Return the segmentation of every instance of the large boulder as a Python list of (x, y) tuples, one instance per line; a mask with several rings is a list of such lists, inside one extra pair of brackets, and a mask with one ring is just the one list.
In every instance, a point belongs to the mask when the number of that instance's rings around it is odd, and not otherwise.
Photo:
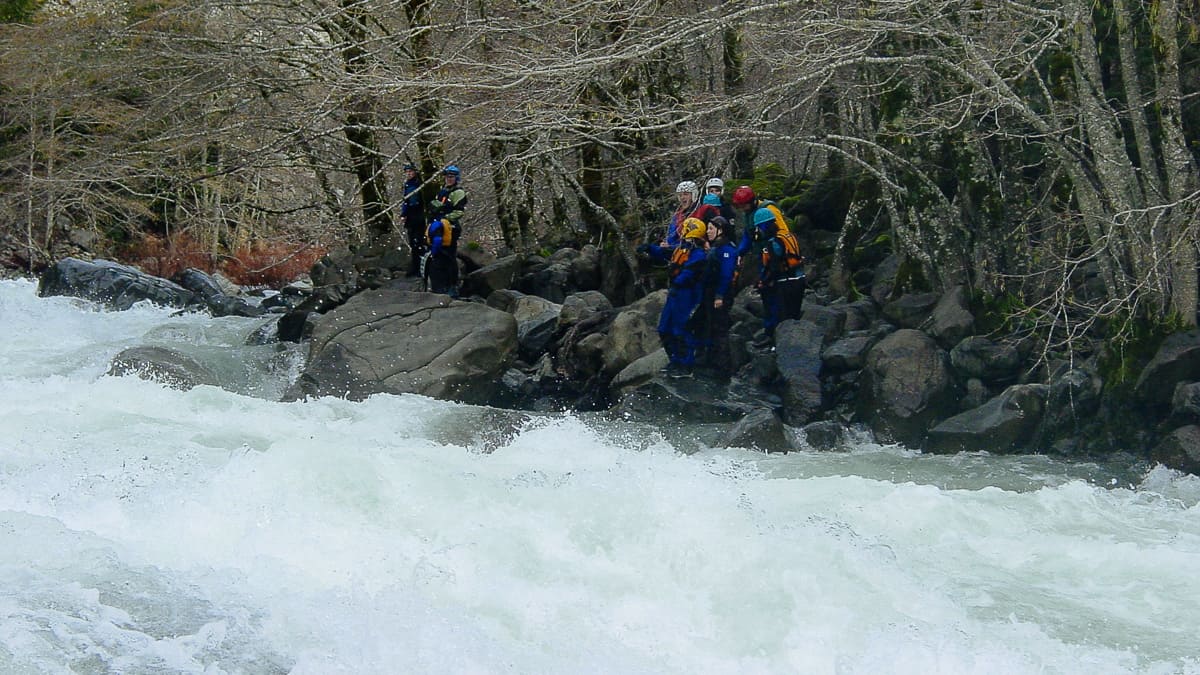
[(920, 328), (930, 316), (939, 300), (938, 294), (926, 293), (913, 294), (909, 293), (887, 303), (883, 307), (883, 315), (891, 322), (903, 328)]
[(614, 375), (636, 360), (662, 347), (657, 332), (658, 319), (666, 300), (667, 293), (665, 289), (650, 294), (622, 310), (615, 318), (607, 334), (604, 349), (604, 372)]
[(786, 452), (791, 449), (783, 424), (778, 415), (772, 410), (764, 408), (752, 411), (735, 423), (725, 432), (717, 443), (718, 447), (731, 448), (735, 447), (759, 450), (763, 452)]
[(135, 375), (143, 379), (156, 382), (176, 389), (187, 390), (200, 385), (219, 386), (218, 378), (212, 371), (191, 357), (175, 350), (156, 346), (141, 346), (125, 349), (112, 358), (107, 374), (112, 376)]
[(830, 328), (828, 323), (818, 324), (806, 319), (784, 321), (777, 328), (775, 335), (777, 369), (783, 382), (784, 415), (787, 422), (795, 426), (801, 425), (811, 420), (813, 416), (823, 408), (822, 386), (820, 378), (822, 364), (821, 349)]
[(555, 335), (562, 306), (537, 296), (526, 295), (517, 299), (510, 310), (517, 322), (517, 332), (520, 354), (528, 362), (535, 361), (543, 354)]
[(68, 257), (59, 261), (45, 270), (39, 280), (38, 295), (43, 297), (52, 296), (65, 296), (78, 297), (102, 303), (113, 310), (127, 310), (139, 301), (149, 301), (155, 304), (179, 308), (193, 307), (199, 309), (202, 303), (196, 294), (168, 280), (147, 274), (135, 268), (106, 260), (98, 260), (90, 262)]
[(1200, 330), (1193, 330), (1168, 336), (1155, 355), (1139, 375), (1135, 388), (1138, 395), (1152, 406), (1165, 406), (1170, 402), (1176, 386), (1179, 382), (1200, 381)]
[(861, 334), (844, 337), (836, 341), (823, 350), (822, 355), (823, 367), (832, 373), (841, 373), (861, 369), (866, 361), (866, 355), (871, 347), (878, 341), (878, 337), (870, 334)]
[(943, 421), (930, 430), (926, 448), (935, 452), (950, 452), (982, 450), (999, 453), (1015, 451), (1031, 438), (1041, 419), (1048, 387), (1042, 384), (1011, 385), (1000, 394), (977, 408), (963, 412)]
[(244, 298), (240, 297), (227, 281), (223, 283), (218, 277), (193, 268), (188, 268), (174, 276), (172, 280), (193, 293), (201, 300), (213, 316), (232, 316), (255, 317), (262, 316), (266, 312), (261, 306), (247, 302)]
[(1022, 364), (1022, 359), (1019, 351), (1014, 345), (1007, 343), (998, 343), (980, 335), (961, 340), (950, 352), (950, 361), (956, 371), (963, 376), (977, 378), (985, 382), (1010, 381), (1018, 375)]
[(1190, 473), (1200, 475), (1200, 426), (1194, 425), (1187, 425), (1170, 431), (1151, 452), (1151, 459), (1171, 468)]
[(1038, 437), (1041, 444), (1049, 445), (1058, 439), (1079, 434), (1087, 424), (1095, 421), (1096, 413), (1100, 406), (1103, 387), (1103, 382), (1090, 363), (1083, 363), (1073, 366), (1064, 365), (1051, 373), (1045, 408)]
[(960, 285), (952, 288), (941, 296), (930, 317), (929, 333), (945, 348), (951, 348), (975, 331), (975, 320), (969, 309), (969, 300), (966, 288)]
[(661, 357), (650, 355), (623, 370), (614, 383), (617, 399), (613, 411), (624, 419), (660, 423), (686, 424), (735, 422), (751, 412), (765, 407), (762, 401), (734, 395), (726, 383), (702, 377), (676, 379), (663, 376), (650, 368), (666, 361), (665, 353), (660, 351)]
[(476, 295), (486, 298), (498, 290), (511, 288), (522, 271), (522, 256), (515, 254), (501, 258), (466, 275), (463, 283), (462, 294), (467, 295)]
[(444, 295), (385, 289), (361, 292), (338, 308), (320, 317), (315, 323), (308, 361), (299, 380), (284, 397), (290, 399), (311, 396), (337, 396), (358, 400), (375, 393), (416, 393), (436, 398), (473, 403), (487, 403), (498, 388), (498, 382), (508, 368), (517, 347), (517, 323), (512, 315), (480, 304), (455, 301)]
[(574, 293), (568, 296), (561, 305), (561, 310), (559, 314), (559, 328), (567, 328), (574, 325), (587, 318), (601, 312), (610, 310), (614, 307), (611, 302), (603, 293), (593, 290)]
[(885, 337), (870, 350), (863, 373), (858, 402), (858, 414), (874, 428), (883, 439), (919, 444), (932, 421), (946, 417), (945, 413), (953, 408), (954, 388), (945, 352), (925, 333), (912, 329), (901, 329)]

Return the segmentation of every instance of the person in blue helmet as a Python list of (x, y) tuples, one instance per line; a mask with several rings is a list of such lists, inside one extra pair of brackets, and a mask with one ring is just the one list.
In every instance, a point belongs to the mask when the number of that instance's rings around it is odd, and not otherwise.
[(650, 244), (643, 244), (637, 248), (640, 252), (668, 262), (670, 279), (667, 300), (662, 311), (657, 329), (669, 362), (663, 373), (671, 377), (692, 377), (696, 357), (697, 338), (687, 323), (701, 301), (703, 290), (702, 279), (706, 258), (704, 247), (707, 226), (697, 218), (688, 218), (680, 225), (680, 244), (672, 249)]
[(700, 363), (722, 377), (730, 377), (733, 363), (729, 343), (730, 313), (736, 291), (737, 264), (738, 258), (735, 245), (732, 240), (733, 226), (724, 216), (714, 216), (707, 225), (707, 236), (708, 248), (703, 279), (702, 303), (693, 314), (692, 319), (701, 347)]
[(431, 220), (426, 232), (428, 247), (425, 260), (424, 276), (429, 292), (448, 294), (457, 298), (459, 274), (457, 256), (457, 249), (461, 234), (461, 221), (467, 202), (467, 194), (460, 185), (461, 171), (456, 165), (450, 165), (442, 170), (443, 186), (430, 206)]
[(418, 168), (414, 163), (406, 163), (403, 167), (406, 179), (404, 185), (403, 200), (401, 206), (401, 216), (410, 249), (411, 257), (407, 276), (414, 277), (420, 275), (421, 261), (426, 251), (426, 222), (424, 212), (424, 203), (420, 190), (422, 183)]
[(804, 268), (804, 259), (800, 253), (798, 241), (790, 231), (780, 226), (774, 210), (763, 207), (754, 211), (753, 222), (759, 233), (761, 239), (765, 241), (761, 255), (760, 278), (756, 285), (762, 297), (764, 307), (763, 332), (754, 342), (755, 348), (766, 348), (772, 344), (776, 327), (784, 320), (800, 318), (806, 283)]

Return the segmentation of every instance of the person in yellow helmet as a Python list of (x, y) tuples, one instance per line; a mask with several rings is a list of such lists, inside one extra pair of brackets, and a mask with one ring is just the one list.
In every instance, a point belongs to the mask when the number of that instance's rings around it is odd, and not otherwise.
[(693, 373), (698, 342), (695, 333), (688, 328), (688, 321), (703, 297), (702, 281), (706, 260), (704, 244), (707, 232), (707, 225), (697, 218), (687, 218), (679, 225), (680, 243), (673, 249), (645, 243), (637, 248), (640, 252), (668, 262), (670, 279), (668, 297), (661, 314), (657, 329), (662, 343), (670, 361), (664, 372), (670, 377), (690, 377)]

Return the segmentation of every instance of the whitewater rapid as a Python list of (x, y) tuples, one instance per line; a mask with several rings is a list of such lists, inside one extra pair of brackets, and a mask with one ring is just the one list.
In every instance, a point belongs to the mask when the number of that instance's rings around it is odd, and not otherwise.
[[(267, 320), (180, 314), (146, 305), (116, 313), (70, 298), (37, 298), (31, 281), (3, 281), (0, 289), (0, 673), (1200, 673), (1200, 480), (1158, 467), (1069, 463), (1043, 457), (931, 456), (864, 442), (849, 452), (766, 455), (740, 450), (678, 448), (672, 434), (597, 416), (519, 414), (408, 396), (275, 402), (303, 356), (296, 349), (245, 345), (245, 338)], [(121, 349), (146, 343), (183, 350), (222, 374), (233, 392), (203, 385), (184, 393), (133, 377), (106, 377), (107, 362)]]

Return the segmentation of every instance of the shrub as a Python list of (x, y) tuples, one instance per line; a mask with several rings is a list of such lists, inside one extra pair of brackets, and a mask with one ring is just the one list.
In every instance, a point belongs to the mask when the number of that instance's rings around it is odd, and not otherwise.
[(166, 238), (151, 234), (143, 234), (127, 246), (120, 257), (125, 261), (134, 264), (147, 273), (164, 278), (169, 278), (188, 268), (195, 268), (209, 273), (214, 269), (213, 255), (186, 232), (181, 232)]
[(221, 270), (231, 281), (244, 286), (263, 286), (279, 288), (308, 273), (315, 262), (327, 253), (327, 248), (319, 245), (303, 244), (287, 241), (261, 241), (240, 248), (222, 263)]

